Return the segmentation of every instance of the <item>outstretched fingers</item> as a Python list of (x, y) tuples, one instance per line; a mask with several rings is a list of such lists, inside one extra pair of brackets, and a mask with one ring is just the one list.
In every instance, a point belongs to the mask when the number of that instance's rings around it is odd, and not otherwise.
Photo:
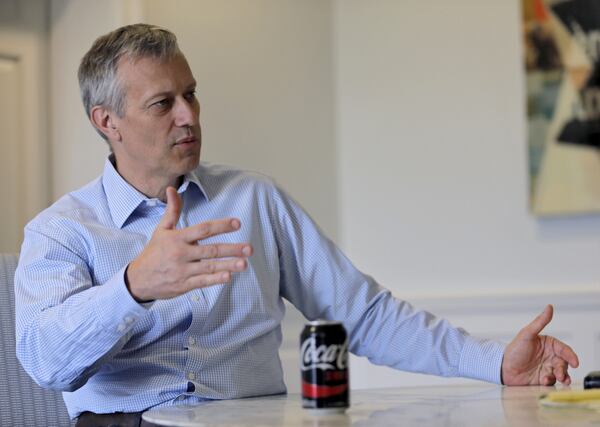
[(571, 378), (568, 372), (569, 366), (576, 368), (579, 363), (577, 356), (570, 346), (565, 344), (559, 340), (548, 336), (542, 336), (544, 351), (544, 361), (541, 368), (540, 379), (540, 384), (545, 385), (553, 385), (557, 381), (566, 385), (571, 384)]
[(214, 259), (232, 257), (237, 257), (244, 258), (252, 256), (253, 249), (251, 245), (246, 243), (227, 244), (218, 243), (217, 244), (201, 245), (192, 245), (187, 252), (187, 261), (197, 261), (209, 259)]
[(540, 381), (540, 384), (545, 385), (554, 385), (557, 381), (566, 385), (569, 385), (571, 382), (571, 378), (568, 372), (568, 365), (566, 361), (558, 356), (554, 356), (542, 369)]
[(241, 225), (240, 221), (235, 218), (228, 218), (224, 219), (221, 219), (204, 222), (185, 228), (187, 229), (182, 230), (185, 241), (189, 243), (193, 243), (202, 240), (215, 236), (236, 231), (240, 229)]
[(565, 361), (565, 364), (567, 364), (573, 368), (577, 368), (579, 366), (579, 362), (578, 357), (572, 348), (568, 345), (557, 339), (553, 339), (552, 342), (553, 351), (560, 359)]

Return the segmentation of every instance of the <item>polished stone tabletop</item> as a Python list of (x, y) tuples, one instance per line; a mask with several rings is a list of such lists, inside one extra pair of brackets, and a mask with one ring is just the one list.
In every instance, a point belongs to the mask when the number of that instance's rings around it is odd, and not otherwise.
[[(190, 427), (260, 426), (321, 427), (366, 426), (372, 427), (407, 426), (481, 427), (490, 426), (532, 427), (541, 426), (600, 426), (600, 411), (578, 408), (545, 407), (539, 404), (539, 396), (556, 389), (552, 387), (505, 387), (481, 383), (481, 385), (401, 388), (366, 390), (353, 390), (351, 394), (351, 406), (344, 414), (326, 415), (316, 415), (302, 408), (300, 395), (296, 394), (206, 402), (192, 406), (175, 406), (148, 411), (142, 416), (146, 421), (165, 426)], [(576, 385), (572, 389), (582, 388)]]

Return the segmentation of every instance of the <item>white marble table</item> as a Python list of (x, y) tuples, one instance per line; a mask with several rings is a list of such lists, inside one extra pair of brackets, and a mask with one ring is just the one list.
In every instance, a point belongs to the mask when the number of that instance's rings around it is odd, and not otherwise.
[[(553, 426), (600, 426), (600, 412), (583, 409), (550, 408), (538, 405), (538, 397), (542, 394), (556, 389), (552, 387), (504, 387), (486, 384), (470, 386), (421, 387), (367, 390), (353, 390), (351, 394), (351, 406), (345, 414), (319, 416), (302, 409), (299, 394), (207, 402), (193, 406), (177, 406), (148, 411), (142, 416), (146, 421), (165, 426), (190, 427), (260, 426), (321, 427), (361, 426), (376, 427), (402, 426), (487, 427), (503, 426), (520, 427)], [(581, 388), (580, 384), (572, 389)]]

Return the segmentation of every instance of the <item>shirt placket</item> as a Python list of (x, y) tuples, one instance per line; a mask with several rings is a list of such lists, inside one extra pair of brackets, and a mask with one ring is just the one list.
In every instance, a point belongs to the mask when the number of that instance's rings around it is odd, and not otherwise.
[[(185, 378), (188, 382), (187, 387), (187, 393), (192, 393), (197, 389), (196, 385), (199, 381), (201, 368), (206, 353), (202, 350), (200, 335), (210, 312), (210, 304), (202, 289), (195, 289), (187, 293), (188, 301), (192, 317), (191, 323), (184, 336), (184, 345), (187, 351), (186, 365), (183, 374)], [(189, 226), (189, 218), (185, 209), (183, 211), (179, 219), (178, 228), (184, 228)], [(185, 203), (185, 191), (182, 196)]]
[(188, 381), (188, 392), (193, 392), (196, 388), (196, 383), (200, 380), (201, 370), (205, 355), (205, 352), (201, 346), (200, 334), (207, 319), (210, 309), (208, 302), (201, 290), (196, 290), (188, 292), (188, 300), (190, 304), (192, 315), (192, 319), (189, 327), (186, 332), (184, 341), (187, 351), (187, 355), (186, 364), (184, 372), (185, 377)]

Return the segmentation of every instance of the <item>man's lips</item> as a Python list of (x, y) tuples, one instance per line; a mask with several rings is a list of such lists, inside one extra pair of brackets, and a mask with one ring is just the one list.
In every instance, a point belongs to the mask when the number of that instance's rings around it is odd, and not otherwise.
[(176, 141), (174, 145), (176, 146), (179, 145), (183, 145), (194, 144), (198, 142), (198, 140), (196, 137), (192, 136), (188, 136), (180, 139)]

